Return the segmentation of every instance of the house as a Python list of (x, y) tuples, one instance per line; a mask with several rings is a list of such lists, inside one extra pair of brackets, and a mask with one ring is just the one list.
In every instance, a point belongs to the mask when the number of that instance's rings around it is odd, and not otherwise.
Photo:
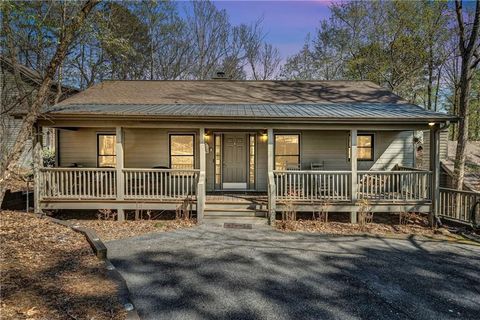
[[(22, 116), (25, 112), (20, 102), (28, 97), (21, 97), (15, 81), (14, 72), (14, 65), (10, 59), (0, 54), (0, 98), (1, 104), (0, 113), (1, 117), (0, 132), (0, 140), (2, 147), (0, 150), (4, 155), (8, 149), (12, 148), (15, 142), (22, 123)], [(16, 64), (20, 75), (22, 85), (26, 94), (33, 97), (40, 86), (43, 79), (39, 73), (21, 64)], [(54, 151), (55, 143), (54, 130), (48, 130), (45, 128), (43, 135), (43, 146)], [(28, 142), (23, 153), (21, 167), (31, 167), (31, 144)], [(61, 101), (67, 97), (78, 92), (79, 90), (62, 85), (58, 100)], [(53, 105), (58, 92), (58, 82), (53, 82), (51, 87), (47, 105)]]
[[(439, 170), (439, 131), (457, 118), (448, 115), (425, 110), (368, 81), (248, 81), (211, 80), (207, 81), (105, 81), (69, 98), (49, 109), (39, 121), (38, 126), (56, 129), (58, 151), (55, 169), (37, 166), (37, 210), (62, 209), (117, 209), (121, 220), (125, 210), (146, 209), (173, 210), (186, 201), (192, 201), (200, 222), (222, 221), (274, 222), (276, 213), (293, 207), (298, 211), (312, 211), (326, 205), (329, 211), (346, 212), (355, 223), (363, 199), (374, 211), (395, 212), (410, 210), (429, 212), (437, 210)], [(413, 131), (430, 131), (432, 166), (427, 170), (414, 169)]]

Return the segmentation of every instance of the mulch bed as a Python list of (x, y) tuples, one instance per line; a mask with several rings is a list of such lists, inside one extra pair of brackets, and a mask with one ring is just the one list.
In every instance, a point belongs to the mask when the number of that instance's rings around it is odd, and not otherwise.
[(295, 221), (277, 221), (276, 228), (282, 231), (320, 232), (320, 233), (345, 235), (360, 234), (385, 235), (392, 235), (401, 236), (416, 235), (445, 240), (454, 238), (459, 239), (460, 237), (445, 230), (438, 231), (431, 229), (428, 225), (428, 218), (424, 215), (417, 214), (408, 219), (408, 223), (404, 225), (399, 223), (399, 215), (395, 214), (381, 213), (374, 213), (373, 223), (368, 223), (362, 227), (360, 224), (353, 224), (346, 221), (350, 218), (345, 214), (331, 213), (328, 222), (310, 219), (306, 217), (301, 218)]
[(154, 232), (162, 232), (191, 227), (197, 224), (195, 220), (136, 220), (138, 221), (128, 220), (123, 222), (107, 220), (70, 220), (79, 225), (93, 229), (102, 240), (107, 241), (120, 239), (138, 236)]
[(176, 213), (164, 212), (158, 215), (152, 214), (150, 219), (145, 215), (140, 215), (140, 219), (134, 221), (134, 216), (131, 212), (126, 215), (127, 220), (121, 222), (117, 221), (112, 218), (107, 220), (98, 218), (98, 211), (73, 211), (65, 210), (53, 216), (56, 218), (69, 221), (77, 225), (93, 229), (102, 240), (107, 241), (116, 240), (126, 238), (133, 237), (155, 232), (163, 232), (192, 227), (196, 225), (196, 219), (192, 218), (187, 220), (181, 219), (174, 219)]
[(125, 319), (126, 313), (116, 297), (117, 287), (108, 277), (103, 263), (95, 257), (84, 236), (70, 229), (33, 215), (22, 212), (6, 211), (0, 211), (0, 263), (1, 269), (0, 282), (2, 286), (0, 294), (0, 319)]

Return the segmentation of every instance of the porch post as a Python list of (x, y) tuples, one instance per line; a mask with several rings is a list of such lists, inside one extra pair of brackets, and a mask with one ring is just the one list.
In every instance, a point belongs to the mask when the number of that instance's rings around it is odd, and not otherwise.
[[(354, 205), (354, 208), (356, 208), (357, 196), (358, 177), (357, 172), (357, 129), (351, 129), (350, 134), (350, 150), (351, 156), (350, 154), (351, 172), (351, 200)], [(357, 223), (357, 215), (358, 213), (356, 209), (351, 211), (351, 223)]]
[[(123, 127), (116, 127), (116, 200), (120, 201), (124, 200), (124, 177), (123, 173), (124, 165), (124, 142)], [(123, 209), (119, 206), (117, 210), (117, 217), (118, 221), (125, 221), (125, 214)]]
[(199, 135), (200, 163), (200, 171), (198, 184), (197, 189), (197, 220), (198, 224), (203, 223), (204, 211), (205, 207), (206, 195), (205, 184), (206, 166), (205, 133), (205, 128), (199, 128)]
[(429, 220), (431, 227), (435, 227), (438, 214), (440, 194), (439, 193), (440, 169), (440, 160), (439, 156), (440, 144), (440, 131), (438, 125), (434, 125), (430, 130), (430, 166), (431, 176), (430, 187), (431, 203), (432, 201), (431, 211), (429, 216)]
[(275, 225), (276, 215), (276, 188), (274, 176), (274, 139), (273, 128), (268, 128), (267, 132), (268, 140), (268, 152), (267, 156), (268, 160), (267, 164), (268, 178), (268, 213), (269, 213), (268, 217), (270, 225)]
[(41, 197), (42, 182), (40, 169), (43, 167), (42, 143), (41, 128), (42, 127), (34, 126), (34, 131), (32, 139), (32, 157), (34, 176), (34, 213), (40, 214), (43, 213), (40, 205)]
[(273, 128), (269, 128), (267, 131), (268, 139), (268, 161), (267, 165), (268, 173), (272, 172), (273, 174), (274, 166), (274, 143)]

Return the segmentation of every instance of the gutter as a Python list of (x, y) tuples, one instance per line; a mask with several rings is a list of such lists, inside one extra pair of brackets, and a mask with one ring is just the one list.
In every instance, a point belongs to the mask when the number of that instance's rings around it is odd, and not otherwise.
[(357, 118), (336, 117), (326, 118), (302, 117), (251, 117), (233, 116), (229, 117), (221, 116), (200, 117), (178, 115), (172, 116), (138, 115), (126, 115), (116, 114), (116, 115), (96, 113), (96, 114), (75, 113), (63, 114), (53, 114), (45, 113), (40, 116), (44, 120), (89, 120), (93, 119), (98, 120), (131, 120), (154, 121), (170, 121), (172, 120), (184, 122), (215, 122), (219, 121), (228, 122), (245, 122), (268, 123), (282, 122), (291, 123), (293, 122), (319, 124), (324, 123), (329, 124), (333, 123), (335, 124), (340, 123), (344, 124), (359, 123), (364, 124), (368, 123), (385, 124), (392, 124), (392, 122), (406, 124), (426, 124), (432, 122), (448, 123), (448, 125), (452, 122), (457, 122), (461, 119), (457, 117), (432, 118)]

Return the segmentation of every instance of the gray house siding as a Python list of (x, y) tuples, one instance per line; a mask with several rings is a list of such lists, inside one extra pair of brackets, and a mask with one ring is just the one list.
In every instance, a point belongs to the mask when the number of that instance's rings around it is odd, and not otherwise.
[[(124, 131), (125, 140), (124, 149), (124, 159), (126, 168), (150, 168), (160, 166), (169, 167), (169, 142), (168, 138), (169, 134), (180, 133), (191, 133), (195, 135), (195, 138), (198, 143), (198, 136), (197, 132), (190, 130), (145, 129), (139, 128), (126, 128)], [(97, 134), (102, 133), (115, 133), (115, 128), (82, 128), (75, 131), (65, 130), (59, 130), (58, 134), (59, 138), (59, 154), (60, 166), (71, 166), (74, 164), (84, 167), (97, 167)], [(198, 160), (199, 148), (197, 142), (195, 152), (196, 164), (198, 168)]]
[[(169, 166), (169, 134), (176, 133), (194, 133), (196, 138), (196, 167), (199, 168), (199, 159), (198, 132), (187, 129), (172, 130), (168, 129), (126, 128), (124, 132), (125, 136), (124, 152), (125, 156), (125, 168), (151, 168), (157, 166)], [(303, 170), (309, 170), (312, 163), (324, 162), (326, 170), (350, 170), (350, 164), (348, 158), (348, 131), (333, 130), (323, 131), (292, 130), (288, 131), (274, 131), (278, 134), (283, 133), (298, 133), (301, 137), (300, 157)], [(358, 170), (390, 170), (397, 164), (405, 166), (413, 166), (413, 131), (368, 131), (374, 135), (374, 161), (358, 161)], [(71, 166), (75, 164), (85, 167), (97, 167), (97, 133), (114, 132), (113, 128), (80, 128), (76, 131), (64, 130), (59, 130), (59, 154), (60, 166)], [(267, 191), (267, 141), (257, 134), (256, 179), (256, 191)], [(206, 140), (208, 147), (206, 158), (206, 175), (207, 190), (214, 190), (214, 146), (213, 135), (209, 135)]]
[[(1, 147), (0, 152), (4, 154), (13, 147), (23, 122), (22, 118), (14, 117), (11, 113), (19, 112), (18, 107), (5, 113), (4, 107), (10, 107), (17, 100), (19, 93), (15, 81), (15, 77), (8, 67), (4, 67), (4, 61), (2, 60), (0, 64), (0, 83), (1, 87), (0, 91), (1, 95), (0, 98), (0, 113), (4, 114), (0, 117), (0, 141)], [(27, 170), (31, 166), (32, 162), (31, 150), (32, 148), (32, 141), (28, 140), (25, 144), (19, 165)], [(50, 128), (43, 128), (42, 131), (43, 147), (53, 150), (55, 149), (55, 141), (54, 130)], [(30, 93), (32, 96), (36, 94), (37, 90), (37, 85), (34, 85), (34, 82), (28, 80), (28, 77), (21, 72), (23, 88), (26, 93)], [(52, 91), (52, 95), (57, 93)], [(23, 70), (27, 68), (22, 66)]]
[[(430, 135), (428, 131), (423, 131), (423, 150), (422, 163), (418, 166), (424, 169), (429, 169), (430, 157)], [(439, 154), (440, 160), (446, 160), (448, 157), (448, 130), (442, 130), (440, 133), (440, 147)]]

